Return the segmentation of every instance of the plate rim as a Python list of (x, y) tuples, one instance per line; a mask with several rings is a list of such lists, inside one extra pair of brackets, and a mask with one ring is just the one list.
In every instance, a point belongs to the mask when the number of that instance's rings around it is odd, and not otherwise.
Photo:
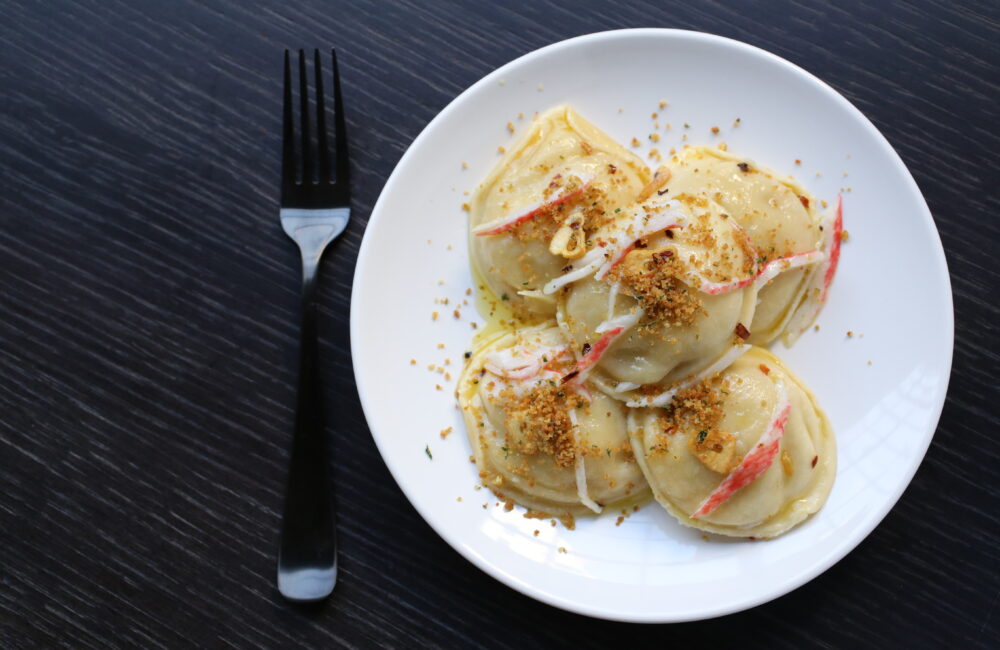
[[(580, 35), (552, 43), (520, 55), (488, 73), (460, 93), (435, 115), (412, 141), (394, 167), (371, 210), (356, 260), (352, 285), (349, 321), (352, 363), (358, 395), (369, 431), (383, 460), (394, 480), (410, 504), (434, 532), (463, 557), (480, 570), (509, 587), (540, 602), (571, 612), (606, 620), (648, 624), (689, 622), (714, 618), (750, 609), (784, 596), (819, 576), (859, 546), (881, 523), (905, 492), (923, 461), (940, 423), (953, 368), (954, 344), (954, 304), (950, 273), (940, 235), (924, 196), (907, 166), (893, 146), (864, 113), (826, 82), (795, 63), (750, 43), (708, 32), (682, 29), (645, 27), (608, 30)], [(849, 542), (838, 545), (804, 570), (768, 589), (728, 605), (704, 610), (697, 615), (639, 614), (606, 611), (579, 603), (537, 587), (490, 563), (463, 542), (436, 526), (407, 486), (399, 480), (395, 466), (383, 447), (384, 442), (372, 427), (370, 414), (376, 407), (361, 389), (365, 372), (359, 362), (359, 337), (354, 334), (360, 326), (356, 299), (360, 293), (364, 271), (362, 267), (369, 254), (371, 243), (368, 227), (380, 220), (380, 208), (403, 168), (425, 137), (468, 96), (495, 81), (523, 61), (544, 56), (553, 51), (588, 41), (645, 36), (692, 39), (720, 43), (725, 46), (743, 48), (763, 57), (818, 86), (822, 92), (853, 114), (902, 170), (904, 181), (919, 198), (919, 209), (915, 217), (925, 221), (933, 238), (934, 250), (933, 264), (947, 281), (943, 285), (948, 306), (946, 324), (946, 356), (948, 372), (940, 386), (929, 420), (933, 425), (924, 437), (917, 461), (904, 472), (905, 477), (876, 511), (869, 528)]]

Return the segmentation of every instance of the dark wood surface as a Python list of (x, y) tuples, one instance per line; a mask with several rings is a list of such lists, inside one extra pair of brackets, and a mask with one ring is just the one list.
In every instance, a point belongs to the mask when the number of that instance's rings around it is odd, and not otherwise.
[[(0, 608), (0, 647), (576, 647), (998, 647), (1000, 434), (997, 327), (1000, 148), (1000, 7), (995, 0), (900, 2), (452, 2), (146, 2), (88, 0), (0, 3)], [(950, 392), (934, 442), (908, 491), (876, 531), (843, 561), (804, 587), (772, 603), (720, 620), (669, 626), (634, 626), (594, 620), (555, 610), (502, 586), (454, 553), (417, 515), (392, 480), (369, 435), (353, 385), (347, 322), (353, 266), (367, 217), (386, 178), (409, 143), (446, 103), (490, 70), (530, 50), (577, 34), (637, 26), (668, 26), (715, 32), (766, 48), (825, 79), (868, 115), (900, 153), (925, 194), (944, 241), (955, 295), (956, 341)], [(335, 418), (342, 574), (334, 596), (324, 605), (300, 608), (281, 601), (274, 586), (275, 556), (292, 418), (299, 279), (297, 254), (277, 223), (281, 50), (336, 45), (341, 55), (354, 167), (354, 221), (326, 256), (321, 289), (324, 378)]]

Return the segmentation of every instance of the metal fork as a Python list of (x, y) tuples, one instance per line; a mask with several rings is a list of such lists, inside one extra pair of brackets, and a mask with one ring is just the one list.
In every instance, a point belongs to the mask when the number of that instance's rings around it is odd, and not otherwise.
[(277, 582), (280, 593), (292, 601), (312, 601), (324, 598), (332, 592), (337, 576), (334, 494), (330, 476), (328, 450), (324, 430), (318, 361), (316, 286), (319, 263), (326, 246), (344, 230), (350, 217), (349, 161), (336, 52), (332, 51), (336, 149), (335, 174), (332, 180), (327, 138), (320, 52), (316, 49), (314, 59), (316, 107), (316, 146), (310, 136), (309, 102), (305, 52), (299, 49), (300, 151), (296, 153), (290, 54), (286, 49), (284, 57), (283, 147), (280, 216), (283, 230), (300, 248), (303, 270), (300, 345), (300, 362), (295, 424), (278, 562)]

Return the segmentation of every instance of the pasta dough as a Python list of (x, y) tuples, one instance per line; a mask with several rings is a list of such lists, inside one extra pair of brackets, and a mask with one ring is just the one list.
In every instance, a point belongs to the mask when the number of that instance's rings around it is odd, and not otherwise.
[[(820, 249), (823, 235), (815, 197), (790, 178), (783, 177), (749, 160), (715, 148), (700, 146), (688, 146), (672, 159), (670, 164), (669, 197), (679, 193), (689, 193), (713, 200), (743, 227), (757, 252), (758, 265), (773, 260)], [(753, 322), (748, 325), (751, 344), (766, 345), (782, 334), (794, 311), (804, 300), (810, 274), (817, 272), (821, 265), (814, 264), (783, 272), (761, 288)]]
[(620, 403), (588, 387), (560, 381), (575, 365), (558, 327), (534, 327), (502, 335), (475, 352), (459, 381), (459, 400), (482, 481), (503, 498), (510, 498), (529, 509), (554, 516), (590, 514), (608, 506), (634, 503), (649, 498), (649, 489), (633, 456), (627, 436), (625, 407)]
[[(642, 161), (567, 106), (558, 106), (537, 117), (524, 137), (510, 149), (478, 189), (470, 205), (471, 251), (473, 265), (495, 295), (506, 296), (515, 314), (528, 320), (551, 317), (555, 310), (554, 302), (535, 293), (547, 282), (562, 273), (561, 269), (587, 250), (586, 236), (600, 227), (618, 208), (630, 205), (650, 178), (649, 170)], [(516, 223), (511, 222), (527, 215), (533, 215)]]
[[(755, 346), (719, 376), (678, 394), (670, 408), (634, 410), (629, 416), (630, 436), (636, 455), (659, 503), (683, 524), (711, 532), (731, 536), (775, 537), (797, 524), (823, 505), (831, 488), (836, 469), (836, 447), (830, 423), (810, 391), (773, 354)], [(783, 417), (782, 431), (774, 431)]]

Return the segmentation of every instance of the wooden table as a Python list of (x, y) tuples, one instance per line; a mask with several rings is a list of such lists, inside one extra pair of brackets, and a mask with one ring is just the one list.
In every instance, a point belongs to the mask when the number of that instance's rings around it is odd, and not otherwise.
[[(83, 2), (3, 3), (0, 29), (0, 506), (0, 646), (7, 647), (372, 647), (627, 647), (632, 645), (742, 647), (998, 647), (998, 495), (1000, 480), (997, 309), (1000, 202), (997, 198), (1000, 8), (994, 0), (974, 2), (528, 2), (334, 2)], [(369, 437), (353, 383), (347, 323), (353, 267), (367, 217), (387, 176), (409, 143), (445, 104), (488, 71), (530, 50), (577, 34), (636, 26), (666, 26), (708, 31), (749, 42), (791, 60), (833, 85), (865, 113), (897, 148), (925, 194), (945, 245), (955, 294), (956, 344), (951, 389), (935, 439), (910, 488), (878, 529), (843, 561), (804, 587), (772, 603), (721, 620), (670, 626), (635, 626), (592, 620), (544, 606), (503, 586), (462, 559), (423, 522), (395, 485)], [(274, 588), (275, 556), (292, 415), (299, 279), (297, 252), (280, 230), (277, 213), (282, 48), (336, 45), (341, 55), (354, 167), (354, 221), (326, 257), (321, 293), (325, 379), (336, 420), (341, 552), (341, 579), (330, 602), (309, 608), (282, 602)]]

